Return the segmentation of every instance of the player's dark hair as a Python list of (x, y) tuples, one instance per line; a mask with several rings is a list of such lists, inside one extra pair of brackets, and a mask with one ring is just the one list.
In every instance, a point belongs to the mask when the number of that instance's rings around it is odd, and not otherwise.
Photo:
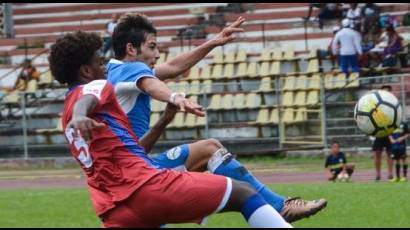
[(152, 23), (145, 14), (137, 13), (127, 13), (120, 18), (118, 23), (116, 26), (112, 35), (112, 41), (114, 53), (116, 59), (123, 59), (126, 54), (126, 44), (131, 43), (137, 50), (137, 52), (141, 52), (140, 48), (141, 44), (145, 42), (147, 34), (151, 33), (156, 35), (156, 31), (157, 32)]
[(61, 38), (58, 39), (55, 44), (52, 45), (50, 54), (48, 58), (51, 72), (54, 77), (59, 83), (64, 84), (66, 83), (69, 84), (76, 82), (78, 78), (80, 67), (83, 65), (90, 64), (95, 53), (95, 52), (101, 48), (103, 43), (101, 39), (97, 33), (88, 33), (81, 31), (74, 33), (70, 33)]
[(340, 143), (338, 141), (334, 140), (333, 140), (331, 145), (334, 146), (332, 145), (337, 144), (340, 148)]
[(392, 91), (392, 86), (388, 85), (382, 85), (380, 89), (385, 90)]

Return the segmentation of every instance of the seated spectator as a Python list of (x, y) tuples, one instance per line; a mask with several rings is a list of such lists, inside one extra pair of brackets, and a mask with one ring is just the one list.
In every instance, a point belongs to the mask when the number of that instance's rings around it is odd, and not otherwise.
[(379, 23), (381, 28), (384, 28), (389, 24), (393, 25), (394, 29), (395, 28), (398, 26), (399, 22), (396, 17), (389, 14), (386, 14), (382, 16), (379, 19)]
[(25, 90), (27, 86), (28, 81), (33, 80), (39, 81), (40, 75), (41, 75), (39, 71), (33, 66), (31, 61), (30, 59), (26, 59), (23, 63), (23, 67), (18, 77), (17, 83), (15, 88), (21, 90)]
[(359, 59), (359, 66), (362, 67), (366, 67), (366, 68), (370, 66), (370, 60), (369, 51), (373, 49), (375, 46), (374, 42), (368, 38), (370, 37), (366, 35), (364, 37), (363, 35), (362, 47), (362, 51), (363, 53)]
[(384, 49), (383, 54), (384, 55), (383, 60), (383, 66), (392, 67), (396, 65), (397, 61), (397, 54), (402, 48), (402, 38), (395, 30), (393, 25), (391, 24), (387, 24), (385, 30), (386, 30), (387, 38), (387, 45)]
[(112, 43), (112, 34), (117, 24), (118, 18), (119, 20), (120, 15), (116, 13), (115, 12), (112, 16), (112, 20), (108, 23), (106, 25), (106, 35), (104, 38), (104, 44), (103, 51), (104, 55), (111, 49)]
[(347, 10), (346, 18), (349, 19), (350, 27), (359, 31), (360, 31), (361, 12), (360, 8), (358, 8), (358, 3), (350, 3), (350, 7), (348, 11)]
[[(332, 43), (332, 51), (333, 55), (339, 55), (339, 64), (342, 72), (348, 74), (350, 68), (354, 72), (360, 72), (358, 61), (359, 57), (363, 54), (362, 49), (361, 42), (362, 38), (360, 33), (350, 28), (350, 21), (347, 19), (343, 19), (342, 24), (343, 28), (337, 32), (334, 39)], [(340, 48), (338, 52), (338, 46), (340, 42)]]
[(329, 57), (333, 58), (332, 49), (332, 43), (334, 39), (336, 34), (340, 29), (340, 27), (338, 26), (334, 26), (332, 29), (332, 38), (326, 50), (321, 49), (320, 51), (319, 49), (319, 57), (322, 58), (326, 58), (327, 56), (331, 56)]
[(336, 141), (335, 140), (332, 144), (330, 152), (331, 153), (326, 159), (325, 165), (326, 171), (326, 176), (329, 181), (336, 181), (336, 179), (340, 178), (344, 179), (348, 181), (352, 175), (354, 170), (354, 164), (347, 164), (347, 161), (343, 152), (340, 152), (340, 144)]
[(342, 14), (341, 8), (341, 4), (339, 3), (326, 3), (322, 8), (318, 16), (319, 22), (319, 28), (322, 29), (323, 27), (323, 20), (341, 18)]
[(380, 29), (378, 21), (379, 21), (380, 9), (376, 4), (372, 3), (365, 3), (361, 10), (361, 14), (363, 18), (363, 22), (362, 23), (363, 27), (362, 32), (365, 34), (373, 35), (379, 32)]

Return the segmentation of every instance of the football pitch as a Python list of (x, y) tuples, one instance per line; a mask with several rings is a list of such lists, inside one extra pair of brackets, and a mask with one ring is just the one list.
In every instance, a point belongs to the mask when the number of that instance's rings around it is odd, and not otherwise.
[[(410, 220), (407, 216), (410, 212), (410, 183), (404, 183), (375, 182), (361, 183), (357, 182), (347, 183), (330, 183), (299, 184), (281, 184), (269, 185), (277, 192), (291, 196), (301, 196), (305, 199), (325, 198), (329, 201), (327, 208), (312, 217), (293, 223), (294, 227), (410, 227)], [(58, 189), (20, 189), (0, 190), (0, 227), (102, 227), (95, 214), (90, 202), (88, 191), (84, 188), (62, 188)], [(207, 227), (248, 227), (240, 214), (232, 213), (213, 215), (208, 221)], [(177, 225), (169, 225), (166, 227), (200, 227), (193, 224), (179, 224)]]

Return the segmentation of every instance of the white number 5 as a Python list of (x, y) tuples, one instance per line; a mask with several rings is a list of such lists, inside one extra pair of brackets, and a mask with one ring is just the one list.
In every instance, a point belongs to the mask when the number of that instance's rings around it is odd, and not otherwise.
[(78, 160), (83, 164), (85, 168), (90, 168), (93, 164), (92, 160), (91, 155), (89, 152), (89, 147), (85, 141), (81, 136), (79, 130), (75, 136), (75, 132), (73, 128), (68, 128), (65, 130), (65, 134), (71, 146), (73, 144), (77, 151), (79, 151)]

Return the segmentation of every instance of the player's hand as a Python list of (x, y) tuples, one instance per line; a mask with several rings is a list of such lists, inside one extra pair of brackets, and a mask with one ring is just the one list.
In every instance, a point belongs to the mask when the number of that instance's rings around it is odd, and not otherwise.
[(180, 109), (178, 110), (190, 113), (191, 113), (198, 116), (203, 117), (205, 116), (204, 108), (196, 103), (188, 99), (181, 96), (177, 96), (175, 100), (175, 105)]
[(224, 45), (229, 42), (233, 41), (236, 37), (233, 33), (238, 32), (242, 32), (245, 30), (242, 28), (240, 28), (241, 25), (245, 20), (246, 19), (240, 16), (235, 22), (230, 25), (226, 27), (217, 35), (212, 39), (215, 45), (218, 46)]
[(164, 121), (168, 123), (172, 121), (174, 118), (179, 108), (171, 103), (167, 103), (167, 105), (162, 115), (162, 119), (164, 119)]
[(96, 122), (96, 121), (90, 118), (84, 116), (80, 116), (72, 119), (67, 125), (68, 128), (73, 128), (76, 134), (79, 130), (80, 132), (82, 137), (87, 141), (91, 140), (92, 138), (92, 130), (96, 128), (100, 128), (105, 127), (105, 124), (103, 123)]

